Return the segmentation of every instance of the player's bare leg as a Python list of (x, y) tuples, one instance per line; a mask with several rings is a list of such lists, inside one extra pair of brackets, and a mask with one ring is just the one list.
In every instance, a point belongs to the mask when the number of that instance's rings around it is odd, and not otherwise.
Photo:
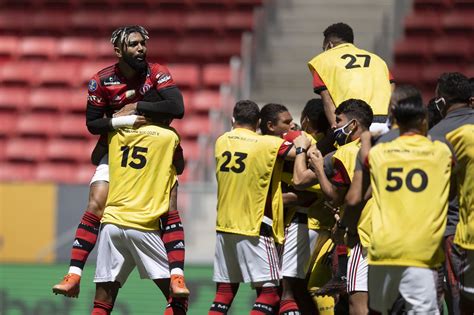
[(368, 314), (369, 311), (368, 306), (368, 293), (366, 292), (352, 292), (349, 296), (349, 314), (352, 315), (364, 315)]
[(70, 267), (68, 273), (61, 282), (53, 286), (53, 293), (63, 295), (69, 297), (78, 297), (80, 290), (80, 282), (83, 269), (89, 255), (96, 243), (100, 225), (100, 220), (103, 214), (108, 193), (109, 183), (105, 181), (96, 181), (91, 184), (90, 188), (88, 204), (77, 230), (71, 253)]
[(170, 271), (170, 284), (169, 288), (171, 297), (179, 298), (188, 297), (190, 293), (186, 285), (184, 277), (185, 242), (184, 237), (184, 232), (180, 216), (178, 210), (177, 201), (178, 185), (176, 184), (170, 192), (170, 201), (169, 212), (160, 218), (162, 229), (162, 238), (167, 254)]
[(91, 315), (109, 315), (112, 311), (116, 297), (117, 297), (120, 286), (120, 282), (106, 282), (102, 283), (96, 283), (96, 291), (94, 301), (94, 306)]

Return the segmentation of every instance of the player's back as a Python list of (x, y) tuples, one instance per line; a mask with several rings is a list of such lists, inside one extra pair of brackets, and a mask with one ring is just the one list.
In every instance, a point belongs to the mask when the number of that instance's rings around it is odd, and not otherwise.
[(445, 231), (452, 160), (452, 153), (446, 144), (438, 141), (432, 141), (421, 135), (399, 136), (395, 141), (379, 144), (372, 149), (369, 154), (369, 162), (374, 202), (372, 208), (372, 226), (371, 245), (369, 251), (369, 259), (372, 264), (430, 267), (434, 267), (440, 264), (444, 258), (441, 247), (441, 239)]
[(174, 152), (179, 142), (179, 138), (174, 129), (169, 127), (153, 125), (146, 125), (137, 129), (121, 128), (109, 135), (109, 156), (110, 178), (109, 194), (103, 221), (145, 230), (156, 230), (158, 217), (169, 210), (169, 193), (176, 180), (176, 171), (173, 165)]
[(387, 115), (391, 91), (389, 70), (385, 62), (378, 56), (370, 52), (358, 48), (352, 44), (348, 43), (344, 43), (339, 45), (320, 54), (311, 60), (308, 65), (312, 71), (316, 71), (324, 82), (336, 107), (344, 101), (350, 99), (359, 99), (363, 100), (369, 104), (373, 110), (374, 115)]
[(283, 140), (274, 136), (263, 136), (247, 129), (237, 128), (217, 138), (215, 149), (216, 167), (216, 175), (218, 184), (217, 231), (229, 232), (247, 235), (258, 235), (260, 224), (262, 220), (274, 167), (277, 161), (278, 152)]

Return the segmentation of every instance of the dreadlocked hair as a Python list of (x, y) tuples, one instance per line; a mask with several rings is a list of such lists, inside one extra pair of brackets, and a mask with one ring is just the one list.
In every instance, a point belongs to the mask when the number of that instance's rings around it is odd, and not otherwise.
[(110, 40), (114, 47), (119, 47), (117, 48), (123, 49), (124, 45), (127, 44), (129, 35), (136, 32), (137, 33), (141, 34), (144, 39), (147, 40), (149, 39), (148, 31), (143, 27), (139, 25), (132, 25), (128, 26), (124, 26), (120, 27), (113, 31), (112, 35)]

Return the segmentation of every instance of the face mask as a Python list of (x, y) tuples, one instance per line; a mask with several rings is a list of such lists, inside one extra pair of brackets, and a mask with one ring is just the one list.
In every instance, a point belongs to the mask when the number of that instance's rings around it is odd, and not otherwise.
[(355, 120), (351, 120), (343, 126), (334, 130), (333, 133), (334, 133), (335, 141), (341, 146), (347, 143), (348, 143), (349, 137), (352, 132), (352, 130), (348, 131), (348, 133), (345, 129)]
[(436, 98), (434, 102), (437, 109), (441, 115), (442, 116), (444, 117), (444, 110), (446, 106), (446, 102), (444, 98), (445, 97)]

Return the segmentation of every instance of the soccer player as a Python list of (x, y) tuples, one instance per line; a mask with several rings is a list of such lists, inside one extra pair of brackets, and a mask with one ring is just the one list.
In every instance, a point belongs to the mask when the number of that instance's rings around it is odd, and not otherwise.
[[(371, 309), (388, 315), (399, 294), (404, 298), (407, 312), (415, 314), (439, 314), (436, 290), (437, 272), (435, 268), (439, 267), (443, 261), (442, 239), (445, 228), (448, 204), (449, 186), (453, 156), (451, 151), (447, 145), (438, 141), (432, 141), (425, 136), (427, 129), (426, 110), (421, 102), (410, 98), (400, 102), (392, 111), (400, 131), (400, 136), (389, 142), (379, 144), (370, 150), (367, 157), (362, 154), (362, 158), (370, 169), (373, 203), (371, 211), (371, 232), (369, 252), (369, 289)], [(370, 142), (362, 136), (363, 147), (370, 147)]]
[[(70, 297), (75, 297), (79, 296), (81, 274), (87, 259), (97, 240), (100, 222), (107, 197), (109, 185), (109, 177), (107, 149), (107, 133), (111, 131), (126, 127), (138, 127), (146, 123), (145, 115), (150, 118), (159, 120), (164, 119), (182, 118), (184, 114), (184, 106), (181, 93), (175, 84), (167, 68), (163, 65), (146, 62), (146, 44), (148, 37), (148, 33), (142, 26), (123, 26), (113, 31), (111, 41), (119, 62), (100, 71), (89, 81), (88, 90), (89, 94), (87, 103), (86, 118), (88, 130), (93, 134), (99, 134), (101, 137), (92, 155), (92, 160), (98, 166), (90, 184), (89, 202), (77, 230), (71, 254), (71, 259), (69, 271), (62, 281), (53, 287), (53, 292)], [(172, 276), (171, 286), (173, 295), (186, 295), (190, 293), (185, 285), (183, 276), (184, 260), (184, 234), (179, 213), (175, 208), (160, 218), (163, 226), (163, 238), (169, 258)]]
[[(354, 174), (356, 157), (360, 146), (360, 135), (369, 129), (373, 116), (370, 106), (362, 100), (350, 99), (342, 103), (335, 111), (337, 124), (334, 132), (336, 140), (340, 146), (336, 152), (323, 158), (320, 152), (316, 149), (310, 156), (310, 164), (314, 171), (310, 170), (305, 171), (300, 178), (301, 183), (318, 181), (322, 191), (328, 200), (336, 207), (343, 205), (345, 196), (351, 183)], [(367, 279), (367, 266), (366, 253), (359, 242), (355, 242), (348, 247), (352, 247), (350, 258), (347, 264), (347, 289), (349, 295), (350, 310), (351, 314), (366, 314), (368, 310)], [(342, 246), (337, 252), (341, 259), (342, 268), (345, 262), (342, 258), (347, 256)], [(331, 179), (326, 175), (327, 169), (333, 169)], [(295, 145), (299, 147), (301, 139), (296, 138)], [(362, 223), (367, 214), (367, 210), (361, 219)], [(307, 147), (308, 143), (300, 144)]]
[[(457, 187), (457, 197), (450, 200), (448, 211), (448, 220), (443, 243), (446, 254), (445, 273), (448, 284), (448, 307), (455, 314), (459, 314), (459, 302), (464, 314), (471, 314), (474, 307), (474, 257), (473, 253), (474, 247), (473, 211), (474, 207), (473, 199), (474, 149), (474, 110), (470, 107), (471, 89), (468, 78), (459, 73), (444, 73), (438, 80), (435, 105), (444, 118), (428, 132), (432, 138), (448, 142), (454, 149), (457, 160), (457, 165), (454, 172), (453, 180), (451, 184), (453, 188)], [(461, 288), (461, 294), (459, 294), (459, 284)]]
[(177, 190), (176, 170), (173, 164), (175, 153), (179, 143), (179, 137), (175, 130), (165, 125), (147, 125), (137, 129), (121, 128), (109, 134), (109, 154), (110, 158), (109, 167), (110, 175), (109, 194), (101, 222), (101, 234), (99, 240), (97, 265), (94, 279), (96, 290), (92, 315), (107, 315), (111, 313), (119, 290), (125, 283), (130, 274), (137, 265), (141, 278), (153, 280), (169, 303), (164, 314), (186, 314), (187, 298), (170, 297), (170, 279), (169, 264), (160, 229), (160, 217), (176, 206)]
[(327, 117), (332, 127), (337, 123), (334, 111), (343, 101), (350, 99), (361, 99), (371, 106), (374, 114), (374, 119), (371, 127), (371, 131), (389, 131), (386, 124), (389, 100), (394, 84), (386, 64), (381, 58), (374, 54), (358, 48), (354, 44), (354, 36), (352, 28), (343, 22), (328, 26), (324, 32), (323, 52), (309, 61), (308, 65), (313, 77), (314, 92), (320, 95), (323, 101)]
[(283, 217), (283, 203), (280, 181), (283, 158), (288, 154), (289, 147), (280, 137), (261, 135), (255, 133), (259, 123), (259, 108), (253, 101), (238, 101), (233, 110), (233, 130), (224, 134), (217, 139), (215, 147), (216, 171), (218, 189), (216, 249), (214, 261), (214, 273), (213, 280), (217, 283), (216, 294), (208, 314), (227, 314), (241, 282), (251, 283), (257, 291), (257, 298), (250, 314), (273, 314), (278, 308), (280, 300), (278, 293), (278, 285), (280, 277), (278, 258), (274, 242), (282, 243), (284, 238)]

